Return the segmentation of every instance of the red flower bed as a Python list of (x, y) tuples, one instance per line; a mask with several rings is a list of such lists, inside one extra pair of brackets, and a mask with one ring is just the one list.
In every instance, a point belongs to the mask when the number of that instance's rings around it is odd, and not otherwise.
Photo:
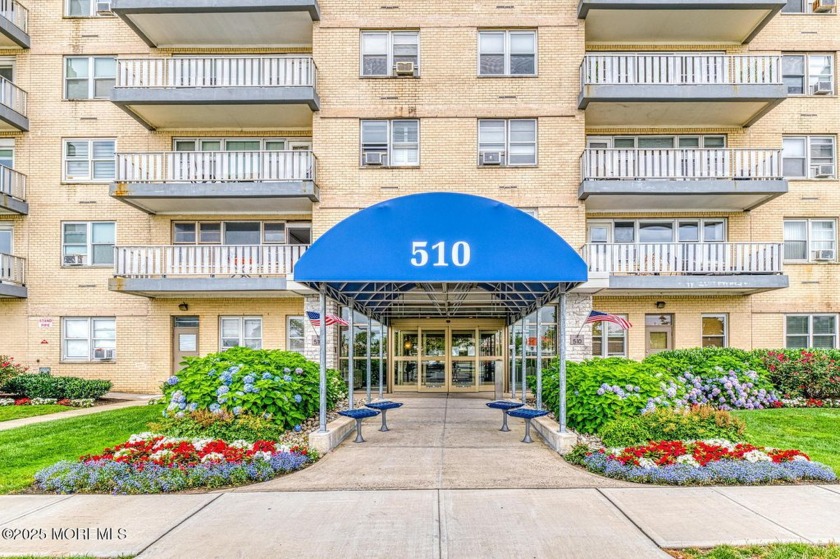
[(806, 454), (798, 450), (785, 450), (764, 448), (745, 443), (734, 444), (723, 441), (696, 441), (692, 442), (672, 441), (655, 441), (643, 445), (628, 447), (609, 455), (609, 459), (615, 460), (624, 465), (641, 465), (653, 463), (657, 466), (665, 466), (680, 463), (691, 463), (692, 459), (700, 466), (705, 466), (711, 462), (724, 460), (747, 461), (771, 461), (775, 463), (791, 462), (797, 460), (811, 460)]

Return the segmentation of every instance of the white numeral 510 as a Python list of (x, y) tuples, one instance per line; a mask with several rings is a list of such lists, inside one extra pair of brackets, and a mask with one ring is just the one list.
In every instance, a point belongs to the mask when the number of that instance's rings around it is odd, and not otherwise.
[(428, 266), (430, 259), (430, 254), (428, 249), (430, 248), (436, 259), (432, 265), (436, 267), (446, 267), (452, 264), (457, 267), (463, 267), (469, 264), (471, 257), (471, 247), (466, 241), (458, 241), (453, 244), (448, 252), (445, 241), (438, 242), (430, 247), (428, 241), (414, 241), (412, 244), (412, 255), (411, 264), (416, 267)]

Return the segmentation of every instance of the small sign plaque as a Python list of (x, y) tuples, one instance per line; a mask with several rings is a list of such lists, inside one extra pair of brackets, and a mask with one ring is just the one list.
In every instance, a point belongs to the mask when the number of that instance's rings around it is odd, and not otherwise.
[(584, 336), (582, 335), (574, 335), (570, 336), (570, 345), (584, 345)]
[(43, 329), (47, 329), (52, 328), (53, 324), (53, 319), (51, 318), (42, 318), (40, 319), (39, 320), (39, 328)]

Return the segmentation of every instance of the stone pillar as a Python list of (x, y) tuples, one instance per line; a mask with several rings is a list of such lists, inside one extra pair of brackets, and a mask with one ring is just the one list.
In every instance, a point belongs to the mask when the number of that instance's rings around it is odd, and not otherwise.
[[(567, 296), (567, 314), (566, 318), (567, 324), (567, 344), (568, 360), (579, 362), (588, 359), (592, 357), (592, 344), (591, 325), (586, 325), (581, 330), (581, 326), (592, 310), (592, 295), (584, 294), (569, 293)], [(578, 336), (583, 338), (583, 345), (572, 345), (571, 340)]]
[[(320, 349), (318, 337), (320, 332), (314, 327), (305, 315), (304, 328), (305, 333), (304, 342), (304, 355), (307, 359), (317, 363), (320, 359), (319, 354)], [(338, 369), (338, 357), (339, 325), (332, 325), (327, 327), (327, 361), (326, 366), (330, 369)], [(320, 303), (318, 294), (305, 296), (304, 305), (304, 310), (309, 311), (320, 312)], [(327, 301), (327, 314), (338, 315), (339, 310), (336, 302), (328, 298)]]

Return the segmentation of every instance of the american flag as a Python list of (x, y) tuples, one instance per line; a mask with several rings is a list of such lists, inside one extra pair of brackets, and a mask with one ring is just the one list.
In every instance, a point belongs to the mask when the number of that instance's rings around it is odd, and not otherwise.
[[(349, 324), (347, 322), (338, 316), (327, 313), (325, 323), (328, 327), (335, 324), (346, 326)], [(313, 327), (318, 328), (320, 327), (320, 313), (312, 311), (307, 311), (306, 313)]]
[(626, 319), (616, 315), (593, 310), (583, 324), (589, 324), (599, 322), (610, 322), (619, 326), (621, 329), (626, 330), (632, 327), (632, 324)]

